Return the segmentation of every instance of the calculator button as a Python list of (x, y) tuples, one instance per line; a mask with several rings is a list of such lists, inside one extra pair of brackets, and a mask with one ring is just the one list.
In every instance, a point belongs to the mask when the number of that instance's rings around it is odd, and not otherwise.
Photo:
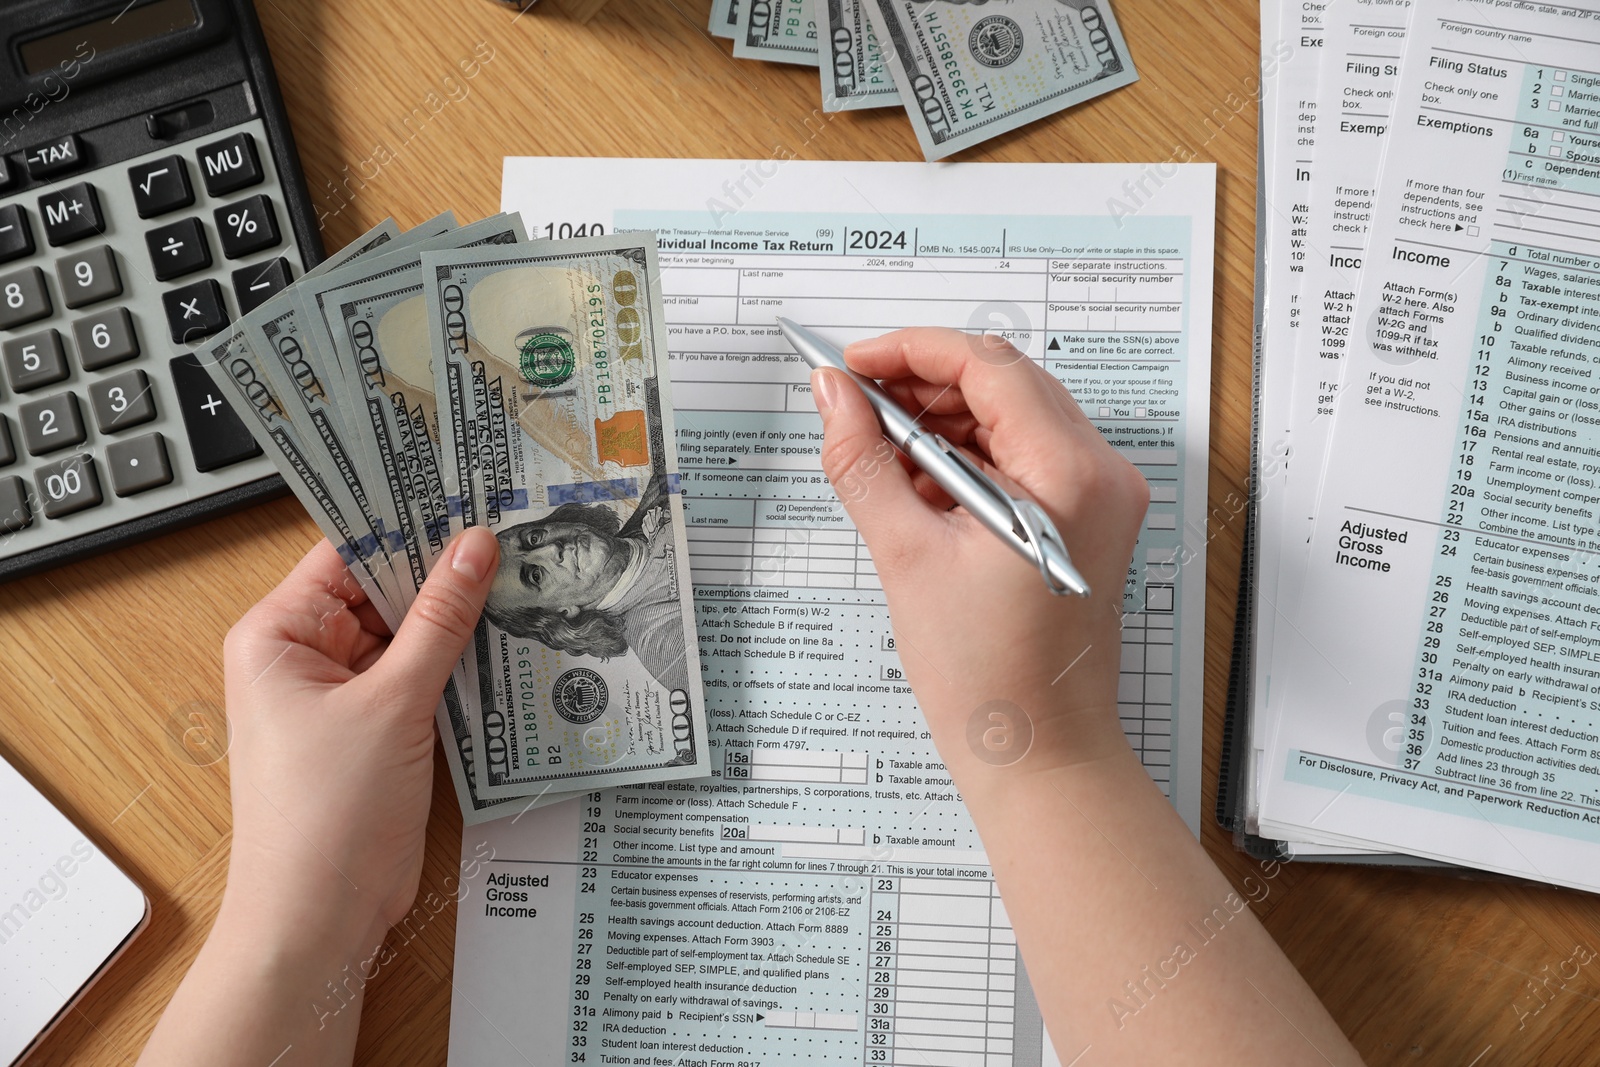
[(48, 329), (5, 341), (0, 347), (0, 356), (13, 390), (20, 393), (57, 382), (67, 377), (68, 369), (60, 336), (55, 329)]
[(58, 518), (100, 504), (103, 498), (93, 460), (90, 456), (81, 454), (68, 457), (44, 466), (35, 471), (35, 481), (45, 515), (50, 518)]
[(93, 371), (138, 356), (140, 349), (129, 311), (118, 306), (75, 321), (73, 327), (80, 363), (84, 370)]
[(182, 345), (192, 344), (223, 329), (230, 322), (223, 303), (220, 288), (214, 280), (206, 279), (163, 293), (162, 299), (173, 342)]
[(11, 185), (14, 179), (10, 166), (3, 154), (0, 154), (0, 191)]
[(243, 132), (198, 148), (197, 157), (207, 191), (212, 196), (221, 196), (258, 183), (264, 178), (253, 139), (249, 133)]
[(192, 353), (171, 359), (170, 367), (195, 466), (199, 472), (209, 472), (261, 454), (260, 447), (196, 356)]
[(90, 387), (89, 396), (97, 427), (101, 433), (115, 433), (152, 420), (156, 414), (153, 394), (145, 374), (139, 370), (131, 370), (96, 383)]
[(36, 180), (47, 180), (80, 169), (85, 163), (81, 142), (75, 134), (68, 134), (62, 137), (28, 148), (24, 153), (24, 159), (31, 177)]
[(235, 271), (231, 274), (232, 284), (241, 315), (247, 314), (275, 294), (286, 288), (292, 281), (289, 264), (285, 258), (279, 257), (267, 263), (250, 265)]
[(30, 267), (0, 277), (0, 329), (8, 329), (31, 322), (51, 314), (53, 307), (47, 290), (43, 273), (38, 267)]
[(128, 172), (137, 212), (140, 218), (148, 219), (194, 203), (194, 195), (187, 173), (186, 163), (181, 156), (173, 155), (134, 166)]
[(199, 218), (191, 217), (148, 231), (144, 236), (156, 278), (163, 281), (170, 280), (210, 266), (212, 260)]
[(264, 195), (256, 195), (245, 200), (216, 209), (214, 218), (225, 258), (235, 259), (275, 246), (281, 241), (270, 198)]
[(31, 254), (34, 250), (34, 242), (24, 209), (18, 204), (0, 206), (0, 262), (5, 262)]
[(38, 456), (81, 443), (86, 435), (76, 396), (70, 392), (65, 392), (22, 405), (18, 414), (25, 446), (30, 455)]
[(48, 243), (52, 246), (59, 246), (92, 236), (102, 235), (105, 229), (96, 191), (88, 182), (80, 182), (39, 198), (39, 207)]
[(71, 310), (120, 295), (123, 291), (112, 248), (103, 245), (57, 260), (57, 271), (64, 303)]
[(0, 467), (8, 466), (16, 460), (17, 456), (14, 444), (11, 437), (8, 420), (0, 413)]
[(106, 456), (113, 492), (120, 497), (125, 497), (168, 484), (174, 479), (163, 438), (160, 433), (150, 433), (108, 446)]
[(13, 476), (0, 478), (0, 532), (16, 532), (32, 524), (32, 514), (27, 497), (25, 484), (21, 478)]

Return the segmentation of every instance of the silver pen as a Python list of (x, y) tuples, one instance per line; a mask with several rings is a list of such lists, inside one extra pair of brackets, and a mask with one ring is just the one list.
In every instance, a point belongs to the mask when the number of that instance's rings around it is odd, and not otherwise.
[(973, 516), (1020, 555), (1037, 566), (1050, 592), (1088, 597), (1090, 588), (1072, 564), (1058, 530), (1043, 509), (1031, 499), (1012, 496), (938, 433), (930, 432), (893, 400), (876, 382), (847, 368), (842, 351), (803, 326), (781, 317), (775, 320), (792, 346), (812, 369), (828, 368), (841, 371), (857, 383), (875, 410), (887, 438)]

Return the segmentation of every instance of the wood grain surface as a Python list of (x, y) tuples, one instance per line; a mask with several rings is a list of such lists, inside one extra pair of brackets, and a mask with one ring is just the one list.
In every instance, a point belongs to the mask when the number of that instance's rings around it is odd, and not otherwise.
[[(497, 210), (502, 157), (511, 154), (919, 160), (906, 116), (889, 111), (823, 116), (815, 70), (732, 60), (729, 43), (705, 34), (709, 0), (612, 0), (591, 20), (583, 0), (541, 4), (528, 14), (482, 0), (257, 0), (329, 249), (390, 214), (407, 226), (450, 207), (465, 221)], [(219, 900), (229, 846), (228, 764), (222, 752), (220, 644), (227, 627), (288, 570), (319, 535), (296, 503), (284, 500), (0, 588), (1, 751), (142, 884), (153, 904), (153, 925), (36, 1054), (36, 1064), (125, 1064), (136, 1054), (207, 931)], [(1600, 900), (1575, 892), (1458, 876), (1295, 864), (1262, 870), (1207, 820), (1204, 843), (1242, 891), (1249, 876), (1266, 892), (1255, 908), (1370, 1063), (1484, 1067), (1600, 1063)], [(1118, 0), (1117, 10), (1142, 78), (1134, 85), (965, 153), (964, 160), (1160, 162), (1190, 158), (1219, 164), (1206, 661), (1206, 811), (1214, 788), (1237, 583), (1249, 438), (1258, 18), (1248, 0)], [(421, 927), (369, 989), (358, 1062), (387, 1065), (440, 1064), (446, 1059), (455, 915), (446, 909)], [(440, 760), (423, 891), (438, 890), (457, 864), (461, 822)]]

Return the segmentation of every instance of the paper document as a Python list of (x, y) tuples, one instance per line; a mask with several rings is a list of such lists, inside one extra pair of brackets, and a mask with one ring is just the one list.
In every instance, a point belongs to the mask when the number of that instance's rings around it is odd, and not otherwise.
[(1558, 6), (1428, 0), (1413, 17), (1365, 253), (1299, 605), (1275, 640), (1274, 701), (1282, 693), (1283, 715), (1267, 763), (1262, 832), (1378, 846), (1589, 889), (1600, 889), (1600, 378), (1600, 223), (1600, 78), (1592, 72), (1600, 15), (1596, 0)]
[(980, 1062), (992, 1067), (1056, 1064), (980, 840), (936, 753), (900, 668), (873, 562), (819, 468), (820, 427), (805, 368), (773, 324), (782, 314), (839, 343), (915, 324), (1001, 332), (1066, 382), (1097, 427), (1150, 479), (1153, 500), (1123, 589), (1096, 589), (1126, 608), (1119, 698), (1124, 727), (1147, 769), (1198, 833), (1215, 168), (1202, 164), (1156, 170), (1131, 166), (507, 159), (502, 200), (536, 238), (657, 231), (679, 455), (709, 721), (710, 779), (612, 789), (465, 831), (450, 1046), (451, 1062), (861, 1064)]

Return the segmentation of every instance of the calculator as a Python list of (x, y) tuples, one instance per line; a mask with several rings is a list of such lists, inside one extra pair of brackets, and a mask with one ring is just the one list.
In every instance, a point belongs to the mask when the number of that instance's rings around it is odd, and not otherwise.
[(246, 0), (0, 0), (6, 55), (0, 62), (0, 580), (30, 573), (281, 494), (286, 487), (192, 349), (290, 283), (322, 257), (315, 219), (255, 11)]

